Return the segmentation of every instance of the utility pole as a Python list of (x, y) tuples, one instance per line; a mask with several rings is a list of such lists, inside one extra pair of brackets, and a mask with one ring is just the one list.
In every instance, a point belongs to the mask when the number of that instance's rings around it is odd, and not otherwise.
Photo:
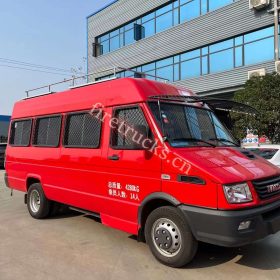
[(279, 59), (279, 14), (280, 6), (278, 4), (278, 0), (274, 0), (274, 8), (268, 11), (270, 13), (274, 13), (274, 38), (275, 56), (275, 61), (278, 61)]

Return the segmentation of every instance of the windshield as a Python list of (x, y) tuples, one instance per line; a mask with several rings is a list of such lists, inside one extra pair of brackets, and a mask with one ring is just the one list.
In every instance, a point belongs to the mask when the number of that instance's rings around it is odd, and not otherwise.
[(163, 135), (167, 138), (171, 146), (176, 147), (201, 146), (239, 146), (237, 142), (219, 120), (211, 110), (185, 105), (161, 102), (160, 103), (160, 111), (158, 102), (150, 102), (149, 105), (156, 120), (163, 131)]
[(264, 148), (253, 148), (249, 149), (249, 150), (264, 158), (268, 160), (273, 158), (274, 156), (278, 151), (278, 149)]

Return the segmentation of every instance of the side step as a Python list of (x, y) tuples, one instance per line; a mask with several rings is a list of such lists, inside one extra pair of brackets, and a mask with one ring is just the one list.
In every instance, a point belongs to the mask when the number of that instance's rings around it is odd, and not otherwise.
[(81, 209), (73, 207), (69, 207), (69, 209), (77, 212), (82, 213), (86, 215), (92, 216), (96, 218), (99, 218), (100, 220), (100, 214), (96, 213)]

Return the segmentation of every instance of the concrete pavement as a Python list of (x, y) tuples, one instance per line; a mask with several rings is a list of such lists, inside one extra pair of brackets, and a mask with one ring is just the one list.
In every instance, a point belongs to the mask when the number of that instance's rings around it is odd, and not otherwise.
[(40, 221), (32, 219), (29, 215), (23, 201), (23, 193), (15, 192), (13, 197), (10, 196), (10, 191), (4, 187), (3, 177), (4, 172), (0, 170), (0, 280), (50, 279), (73, 280), (81, 279), (108, 280), (112, 279), (133, 280), (153, 279), (168, 280), (172, 279), (205, 280), (244, 280), (280, 280), (280, 234), (272, 236), (264, 240), (240, 249), (228, 249), (200, 243), (198, 253), (194, 260), (188, 267), (181, 269), (172, 269), (158, 263), (153, 257), (145, 244), (137, 242), (132, 236), (116, 230), (108, 228), (91, 218), (80, 215), (74, 215), (70, 214)]

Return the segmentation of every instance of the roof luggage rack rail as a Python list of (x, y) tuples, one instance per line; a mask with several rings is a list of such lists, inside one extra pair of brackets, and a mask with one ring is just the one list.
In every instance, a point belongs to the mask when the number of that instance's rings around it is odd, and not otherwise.
[[(115, 79), (120, 78), (118, 75), (120, 72), (125, 71), (133, 72), (135, 78), (143, 78), (150, 77), (161, 80), (167, 83), (169, 80), (165, 78), (159, 76), (148, 74), (144, 72), (140, 72), (129, 68), (125, 68), (117, 66), (118, 67), (115, 67), (100, 71), (87, 74), (80, 76), (73, 76), (72, 78), (66, 79), (62, 81), (32, 89), (25, 91), (27, 96), (23, 99), (28, 99), (55, 93), (52, 89), (55, 85), (56, 86), (66, 83), (71, 83), (70, 89), (72, 89), (86, 86), (98, 83), (109, 81)], [(88, 80), (89, 77), (98, 78), (102, 77), (102, 74), (106, 76), (112, 76), (109, 78), (107, 78), (96, 81), (83, 83), (84, 84), (77, 85), (76, 82), (78, 80)], [(48, 92), (39, 94), (30, 97), (30, 93), (33, 92), (38, 91), (43, 89), (48, 89)]]
[(163, 101), (171, 101), (187, 103), (191, 104), (196, 103), (201, 103), (205, 104), (209, 107), (214, 110), (232, 112), (250, 115), (254, 116), (259, 114), (259, 112), (254, 108), (246, 104), (240, 103), (235, 101), (210, 97), (200, 96), (195, 96), (173, 95), (158, 95), (156, 96), (151, 96), (148, 98)]

